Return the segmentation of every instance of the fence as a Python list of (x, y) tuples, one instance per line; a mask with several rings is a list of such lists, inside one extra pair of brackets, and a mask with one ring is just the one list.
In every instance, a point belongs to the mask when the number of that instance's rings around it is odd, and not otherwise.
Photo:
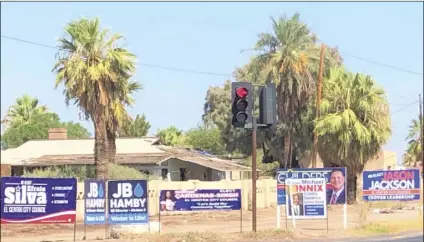
[[(203, 189), (241, 189), (242, 195), (242, 210), (248, 210), (250, 205), (251, 184), (251, 180), (247, 180), (231, 181), (225, 180), (213, 182), (204, 182), (196, 180), (193, 180), (181, 182), (171, 182), (156, 180), (148, 181), (149, 192), (148, 190), (149, 202), (148, 207), (150, 216), (155, 216), (159, 214), (159, 202), (160, 190), (180, 190)], [(277, 200), (276, 179), (265, 179), (257, 181), (257, 208), (266, 208), (276, 206)], [(83, 197), (84, 191), (84, 182), (78, 182), (77, 211), (77, 220), (84, 220), (84, 201)]]
[[(218, 221), (220, 222), (213, 225), (212, 231), (229, 232), (235, 232), (241, 230), (246, 231), (250, 230), (251, 222), (249, 212), (231, 211), (225, 212), (215, 212), (203, 215), (187, 216), (180, 214), (168, 216), (164, 216), (161, 222), (166, 232), (183, 232), (181, 228), (191, 231), (195, 230), (200, 231), (211, 231), (211, 223)], [(213, 189), (223, 190), (232, 189), (241, 189), (241, 209), (245, 211), (250, 209), (251, 192), (251, 180), (230, 181), (226, 180), (213, 182), (204, 182), (196, 180), (192, 180), (183, 182), (171, 182), (154, 180), (148, 182), (145, 194), (148, 198), (148, 203), (147, 208), (153, 224), (158, 224), (160, 207), (160, 192), (164, 190), (180, 190)], [(274, 179), (257, 180), (257, 204), (258, 208), (264, 208), (275, 207), (277, 204), (277, 181)], [(76, 220), (74, 231), (74, 237), (77, 232), (77, 238), (81, 238), (81, 233), (85, 215), (84, 212), (85, 203), (84, 196), (85, 192), (84, 182), (77, 183)], [(261, 228), (275, 228), (276, 223), (276, 213), (275, 209), (264, 209), (258, 212), (258, 222)], [(337, 205), (328, 210), (328, 215), (331, 225), (331, 230), (337, 230), (342, 229), (342, 219), (341, 206)], [(310, 228), (325, 230), (328, 225), (328, 218), (326, 227), (321, 221), (305, 222), (300, 222), (301, 227), (306, 226)], [(92, 238), (101, 237), (106, 234), (99, 235), (99, 226), (89, 226), (88, 236)], [(287, 216), (281, 214), (277, 219), (281, 217), (281, 227), (290, 227), (290, 220), (287, 220)], [(15, 227), (7, 225), (3, 229)], [(185, 210), (184, 214), (193, 213)], [(18, 225), (21, 227), (26, 227), (26, 225)], [(191, 226), (195, 225), (195, 229)]]

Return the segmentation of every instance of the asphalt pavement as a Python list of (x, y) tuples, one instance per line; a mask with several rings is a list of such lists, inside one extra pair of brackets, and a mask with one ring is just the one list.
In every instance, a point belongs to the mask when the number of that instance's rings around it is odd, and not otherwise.
[(424, 242), (424, 238), (422, 233), (415, 233), (413, 234), (406, 234), (394, 236), (385, 236), (369, 237), (365, 237), (343, 238), (319, 239), (307, 240), (293, 240), (293, 242), (347, 242)]
[(378, 238), (374, 238), (370, 239), (366, 238), (362, 239), (343, 240), (343, 242), (378, 242), (382, 241), (393, 242), (424, 242), (422, 234), (421, 236), (417, 236), (399, 237), (395, 237), (389, 238), (391, 237)]

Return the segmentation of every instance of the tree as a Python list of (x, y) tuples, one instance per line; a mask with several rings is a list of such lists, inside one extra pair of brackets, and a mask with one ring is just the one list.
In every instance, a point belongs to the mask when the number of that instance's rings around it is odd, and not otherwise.
[(409, 127), (409, 131), (406, 140), (408, 143), (407, 149), (404, 155), (404, 164), (407, 165), (411, 165), (418, 161), (420, 161), (422, 156), (421, 143), (420, 137), (421, 138), (420, 132), (421, 134), (420, 123), (419, 118), (417, 119), (413, 119)]
[(185, 143), (185, 139), (183, 131), (174, 126), (171, 126), (165, 129), (159, 130), (156, 136), (159, 138), (161, 143), (168, 146), (173, 146), (184, 145)]
[(96, 175), (98, 179), (107, 179), (108, 175), (107, 169), (107, 165), (109, 161), (109, 145), (107, 131), (108, 128), (116, 131), (120, 121), (117, 117), (116, 113), (125, 111), (123, 105), (127, 101), (122, 99), (127, 96), (129, 88), (123, 88), (137, 84), (129, 82), (129, 78), (133, 75), (135, 68), (135, 56), (119, 45), (118, 41), (123, 37), (117, 34), (109, 36), (109, 29), (101, 29), (99, 19), (92, 20), (82, 19), (73, 21), (65, 27), (65, 37), (59, 39), (59, 46), (58, 59), (53, 69), (56, 73), (56, 89), (60, 84), (64, 84), (65, 88), (64, 92), (67, 105), (71, 100), (80, 108), (86, 119), (90, 119), (93, 121), (95, 133), (95, 140), (94, 155), (96, 167)]
[[(277, 84), (277, 99), (279, 123), (274, 129), (267, 131), (265, 141), (270, 146), (272, 151), (280, 162), (280, 167), (291, 167), (294, 157), (298, 156), (307, 151), (311, 141), (305, 142), (304, 141), (312, 138), (310, 118), (311, 114), (311, 99), (314, 95), (315, 91), (315, 81), (318, 73), (319, 53), (319, 48), (317, 44), (317, 37), (313, 34), (305, 23), (301, 22), (299, 13), (295, 13), (290, 19), (284, 16), (276, 20), (272, 18), (273, 26), (273, 31), (270, 33), (263, 33), (259, 35), (259, 38), (254, 49), (259, 52), (248, 66), (245, 74), (253, 80), (260, 83), (273, 82)], [(341, 65), (342, 60), (336, 48), (329, 48), (324, 57), (325, 66)], [(282, 144), (282, 149), (274, 146), (278, 143)], [(328, 68), (323, 73), (327, 73)]]
[(311, 74), (311, 65), (317, 65), (318, 53), (316, 46), (316, 37), (309, 29), (306, 24), (301, 22), (297, 12), (289, 19), (284, 16), (276, 20), (272, 18), (273, 26), (273, 33), (262, 33), (255, 47), (256, 50), (262, 52), (256, 56), (250, 67), (250, 72), (266, 71), (266, 82), (275, 82), (277, 87), (278, 116), (281, 121), (280, 126), (284, 132), (284, 136), (282, 154), (279, 155), (280, 167), (286, 167), (291, 166), (293, 141), (296, 132), (294, 123), (299, 121), (302, 111), (307, 108), (308, 100), (312, 94), (314, 89), (314, 83)]
[[(135, 92), (141, 89), (141, 85), (139, 83), (135, 82), (124, 81), (116, 88), (111, 92), (111, 101), (109, 109), (111, 116), (107, 123), (106, 128), (106, 132), (108, 144), (108, 159), (110, 163), (115, 163), (116, 151), (116, 138), (120, 131), (123, 126), (131, 122), (131, 118), (125, 108), (130, 107), (135, 103), (131, 95)], [(122, 80), (127, 80), (130, 76), (122, 72), (121, 76)]]
[(151, 127), (150, 123), (147, 120), (145, 114), (140, 115), (137, 115), (135, 119), (125, 123), (123, 125), (120, 129), (118, 133), (120, 138), (121, 137), (142, 137), (147, 135), (149, 130)]
[(348, 196), (348, 201), (353, 202), (355, 197), (356, 178), (357, 174), (361, 172), (366, 162), (375, 157), (387, 141), (391, 133), (391, 125), (387, 99), (384, 90), (378, 86), (370, 76), (350, 73), (342, 68), (333, 68), (330, 72), (329, 77), (324, 80), (323, 85), (323, 93), (321, 105), (321, 117), (315, 121), (315, 131), (319, 134), (318, 152), (324, 163), (324, 166), (338, 165), (347, 168)]
[(25, 123), (29, 122), (31, 118), (35, 115), (45, 113), (48, 111), (47, 106), (43, 105), (40, 107), (38, 98), (29, 96), (28, 94), (24, 94), (22, 97), (18, 97), (13, 105), (9, 107), (8, 111), (7, 111), (6, 115), (2, 121), (2, 123), (8, 126), (12, 124), (17, 122), (21, 123)]
[[(203, 121), (206, 126), (214, 126), (218, 128), (222, 140), (225, 146), (226, 152), (233, 153), (251, 154), (251, 138), (249, 131), (242, 129), (236, 129), (232, 127), (231, 122), (231, 81), (226, 81), (223, 86), (209, 87), (206, 95), (204, 107), (204, 113), (202, 117)], [(262, 137), (258, 134), (258, 138)]]
[(68, 121), (70, 122), (63, 122), (61, 125), (62, 128), (66, 128), (67, 130), (67, 135), (68, 139), (83, 139), (90, 138), (91, 135), (86, 128), (85, 128), (79, 123), (75, 123), (72, 121)]
[(225, 152), (225, 147), (221, 137), (219, 129), (215, 127), (199, 126), (198, 128), (192, 129), (186, 132), (185, 136), (185, 140), (186, 144), (195, 149), (198, 149), (216, 155), (222, 155), (227, 152)]
[(56, 113), (41, 113), (33, 115), (29, 121), (25, 123), (14, 123), (11, 127), (7, 128), (2, 136), (2, 142), (3, 148), (14, 148), (19, 146), (30, 140), (41, 140), (48, 139), (48, 130), (51, 128), (66, 128), (68, 132), (68, 137), (76, 139), (83, 138), (89, 138), (90, 134), (87, 130), (78, 123), (69, 122), (61, 123), (59, 117)]

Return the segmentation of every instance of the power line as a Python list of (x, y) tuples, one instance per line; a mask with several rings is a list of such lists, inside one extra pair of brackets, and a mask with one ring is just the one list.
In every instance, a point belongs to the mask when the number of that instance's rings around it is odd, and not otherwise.
[(401, 68), (386, 64), (374, 61), (357, 56), (346, 52), (340, 52), (340, 53), (353, 58), (363, 61), (373, 64), (381, 66), (392, 69), (399, 71), (408, 73), (416, 75), (422, 75), (424, 74), (419, 72), (408, 70)]
[[(223, 76), (228, 77), (233, 76), (230, 74), (218, 73), (210, 72), (206, 72), (194, 70), (184, 69), (172, 67), (168, 67), (159, 65), (144, 63), (137, 63), (137, 65), (153, 68), (167, 70), (180, 72), (191, 73), (206, 75), (217, 76)], [(20, 42), (35, 45), (42, 47), (53, 49), (58, 49), (58, 47), (43, 44), (18, 38), (2, 35), (0, 37)]]
[[(170, 67), (168, 67), (157, 65), (145, 63), (139, 63), (138, 65), (147, 67), (167, 70), (174, 71), (190, 73), (201, 74), (205, 75), (222, 76), (228, 77), (229, 76), (233, 76), (230, 74), (218, 73), (210, 72), (206, 72), (194, 70), (185, 69)], [(345, 52), (339, 52), (342, 54), (370, 63), (399, 71), (417, 75), (423, 75), (423, 73), (418, 72), (404, 69), (386, 64), (374, 61), (364, 58)], [(42, 47), (54, 49), (58, 49), (58, 47), (39, 43), (18, 38), (2, 35), (0, 37), (12, 40), (29, 44), (36, 45)], [(245, 49), (248, 50), (253, 50), (251, 49)]]
[(419, 102), (420, 101), (416, 101), (414, 102), (409, 104), (401, 108), (396, 110), (393, 112), (391, 113), (394, 114), (404, 110), (405, 109), (412, 106), (413, 105)]

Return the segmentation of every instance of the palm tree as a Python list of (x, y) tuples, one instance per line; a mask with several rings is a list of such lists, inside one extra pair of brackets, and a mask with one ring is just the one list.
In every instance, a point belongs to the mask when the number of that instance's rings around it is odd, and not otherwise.
[(328, 78), (324, 79), (323, 86), (323, 93), (321, 107), (322, 116), (315, 123), (315, 131), (319, 134), (318, 151), (320, 156), (323, 160), (325, 166), (337, 165), (347, 167), (348, 196), (348, 200), (352, 202), (355, 197), (356, 177), (358, 173), (362, 171), (366, 162), (376, 156), (388, 139), (391, 134), (391, 126), (387, 100), (383, 89), (378, 87), (375, 82), (370, 76), (349, 73), (342, 68), (333, 68), (330, 72)]
[(143, 115), (137, 115), (135, 119), (134, 119), (129, 122), (124, 123), (124, 124), (120, 129), (118, 133), (119, 137), (141, 137), (146, 136), (148, 132), (151, 127), (150, 123), (148, 122), (145, 114), (141, 114)]
[(137, 82), (133, 82), (127, 81), (129, 77), (125, 77), (125, 73), (122, 74), (125, 78), (121, 85), (111, 92), (111, 96), (112, 100), (109, 107), (110, 111), (111, 118), (108, 120), (106, 134), (107, 135), (108, 147), (109, 163), (115, 163), (116, 149), (116, 138), (118, 135), (120, 128), (127, 124), (131, 122), (131, 118), (126, 109), (127, 107), (131, 107), (135, 102), (131, 95), (136, 91), (141, 90), (141, 85)]
[(18, 97), (15, 102), (8, 110), (2, 122), (5, 125), (9, 125), (19, 123), (26, 123), (35, 115), (45, 113), (48, 111), (47, 106), (44, 105), (42, 106), (39, 105), (39, 99), (35, 97), (32, 97), (26, 94), (25, 93), (22, 97)]
[(412, 165), (411, 164), (421, 160), (422, 156), (421, 144), (420, 141), (421, 137), (420, 132), (421, 134), (420, 124), (420, 120), (419, 118), (417, 119), (413, 119), (410, 124), (409, 129), (408, 135), (405, 140), (409, 142), (408, 143), (407, 149), (404, 156), (404, 163), (408, 165)]
[(261, 73), (265, 72), (265, 80), (276, 83), (277, 87), (278, 117), (281, 122), (280, 125), (284, 131), (283, 150), (282, 158), (280, 155), (280, 166), (283, 167), (291, 166), (293, 150), (293, 138), (296, 137), (295, 132), (296, 122), (300, 122), (301, 115), (306, 109), (308, 101), (314, 89), (314, 84), (310, 69), (317, 69), (317, 65), (319, 57), (319, 52), (316, 46), (316, 37), (311, 32), (305, 23), (300, 22), (299, 13), (295, 13), (289, 20), (285, 16), (276, 20), (272, 18), (273, 26), (273, 33), (262, 33), (254, 49), (263, 52), (254, 58), (250, 67), (251, 72)]
[(116, 34), (109, 37), (109, 29), (101, 29), (99, 19), (91, 20), (84, 19), (73, 21), (65, 27), (66, 37), (59, 39), (59, 51), (57, 55), (58, 59), (53, 69), (56, 73), (56, 89), (60, 84), (64, 84), (64, 93), (67, 105), (71, 101), (78, 105), (87, 120), (89, 118), (93, 121), (95, 132), (95, 140), (94, 155), (96, 166), (97, 179), (107, 179), (108, 175), (107, 168), (109, 154), (107, 135), (107, 131), (117, 111), (113, 109), (120, 105), (119, 99), (125, 91), (119, 89), (128, 84), (128, 78), (133, 75), (135, 68), (135, 56), (123, 48), (118, 47), (118, 42), (123, 36)]

